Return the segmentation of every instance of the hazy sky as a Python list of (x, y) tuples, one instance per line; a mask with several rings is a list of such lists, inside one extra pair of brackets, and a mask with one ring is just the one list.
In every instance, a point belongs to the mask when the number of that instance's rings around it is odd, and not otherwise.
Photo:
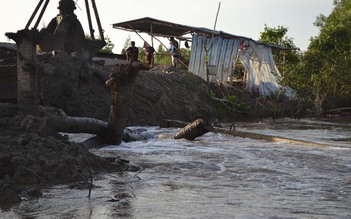
[[(213, 28), (219, 2), (221, 3), (216, 29), (232, 34), (244, 36), (257, 40), (260, 34), (264, 29), (265, 23), (270, 27), (284, 26), (288, 28), (287, 36), (293, 38), (295, 45), (304, 51), (308, 46), (310, 37), (318, 35), (318, 29), (313, 24), (316, 18), (320, 14), (329, 15), (333, 8), (333, 0), (172, 0), (174, 1), (166, 0), (95, 0), (102, 25), (106, 35), (110, 38), (115, 45), (114, 52), (119, 54), (128, 35), (137, 42), (137, 46), (142, 46), (142, 41), (139, 36), (132, 32), (128, 32), (112, 28), (112, 24), (144, 17), (148, 17), (191, 26), (200, 27)], [(0, 12), (0, 42), (13, 42), (8, 40), (4, 34), (7, 32), (15, 32), (25, 27), (39, 0), (0, 0), (1, 5)], [(41, 28), (48, 23), (58, 12), (57, 6), (59, 0), (51, 0), (39, 26)], [(84, 1), (78, 0), (77, 3), (79, 7), (75, 12), (82, 24), (85, 32), (89, 33)], [(93, 22), (94, 28), (98, 36), (98, 29), (94, 20)], [(146, 35), (142, 35), (145, 39), (150, 41), (150, 37)], [(32, 23), (32, 27), (36, 21), (36, 17)]]

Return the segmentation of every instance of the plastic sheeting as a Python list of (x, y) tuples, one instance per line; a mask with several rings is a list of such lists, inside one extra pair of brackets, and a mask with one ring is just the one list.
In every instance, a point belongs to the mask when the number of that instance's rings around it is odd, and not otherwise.
[(272, 53), (271, 48), (263, 45), (259, 45), (251, 41), (244, 40), (243, 48), (239, 53), (239, 58), (242, 63), (247, 71), (247, 77), (246, 86), (248, 91), (252, 93), (258, 93), (263, 96), (270, 96), (280, 91), (285, 93), (286, 96), (290, 97), (294, 97), (295, 93), (292, 89), (286, 86), (284, 87), (280, 86), (281, 75), (275, 64)]
[(206, 66), (206, 58), (205, 45), (208, 49), (207, 60), (208, 60), (210, 73), (209, 77), (210, 81), (227, 82), (234, 68), (238, 58), (239, 58), (247, 71), (247, 91), (254, 93), (258, 93), (263, 96), (270, 96), (280, 91), (284, 91), (286, 96), (291, 98), (295, 96), (295, 91), (288, 87), (282, 87), (279, 83), (281, 76), (274, 62), (271, 48), (262, 44), (256, 44), (254, 41), (245, 39), (238, 38), (237, 40), (218, 37), (213, 38), (211, 44), (211, 39), (204, 36), (197, 35), (193, 35), (191, 52), (189, 66), (189, 71), (199, 76), (205, 80), (207, 80)]
[(208, 60), (210, 68), (210, 81), (218, 81), (223, 82), (227, 81), (233, 69), (238, 56), (240, 40), (225, 39), (220, 37), (213, 38), (212, 43), (210, 38), (205, 38), (207, 37), (197, 35), (193, 35), (191, 53), (189, 65), (189, 71), (199, 76), (205, 80), (207, 80), (207, 77), (205, 65), (205, 55), (206, 57), (205, 46), (208, 48)]

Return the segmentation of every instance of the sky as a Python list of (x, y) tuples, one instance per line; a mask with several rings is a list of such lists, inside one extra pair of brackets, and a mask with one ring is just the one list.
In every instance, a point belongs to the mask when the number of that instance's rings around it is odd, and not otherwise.
[[(112, 24), (145, 17), (149, 17), (180, 24), (198, 27), (214, 28), (215, 20), (219, 4), (220, 2), (220, 7), (215, 29), (226, 32), (231, 34), (243, 36), (257, 40), (264, 29), (265, 23), (269, 27), (273, 27), (283, 26), (288, 28), (287, 36), (294, 39), (294, 44), (303, 51), (307, 49), (311, 37), (318, 35), (319, 29), (313, 25), (317, 17), (321, 14), (328, 16), (333, 10), (333, 0), (172, 0), (122, 0), (95, 0), (101, 23), (104, 30), (104, 35), (108, 37), (115, 46), (113, 50), (114, 53), (120, 53), (128, 36), (136, 42), (137, 46), (143, 46), (143, 40), (135, 33), (112, 28)], [(5, 36), (5, 32), (16, 32), (19, 30), (24, 29), (39, 1), (40, 0), (0, 0), (1, 5), (0, 10), (0, 42), (14, 42)], [(40, 29), (49, 23), (51, 19), (59, 13), (57, 8), (59, 0), (51, 0), (42, 18), (38, 28)], [(86, 34), (89, 34), (89, 29), (84, 0), (76, 0), (78, 6), (75, 13), (80, 21)], [(141, 36), (150, 43), (151, 39), (148, 35), (142, 34)], [(98, 28), (94, 19), (93, 24), (97, 36), (98, 34)], [(33, 27), (37, 19), (35, 18), (30, 27)]]

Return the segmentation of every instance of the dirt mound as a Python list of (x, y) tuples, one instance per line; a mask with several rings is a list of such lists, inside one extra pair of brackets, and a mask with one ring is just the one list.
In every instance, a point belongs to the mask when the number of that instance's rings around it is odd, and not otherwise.
[(39, 188), (43, 185), (73, 183), (88, 180), (90, 173), (107, 172), (120, 171), (122, 166), (116, 163), (112, 163), (89, 152), (87, 148), (82, 144), (69, 142), (67, 137), (60, 134), (53, 129), (49, 121), (45, 116), (41, 117), (26, 116), (17, 112), (16, 107), (10, 104), (0, 104), (0, 123), (0, 203), (16, 201), (20, 201), (20, 196), (28, 195), (28, 191), (33, 188)]
[[(207, 117), (217, 117), (216, 110), (210, 99), (211, 92), (206, 82), (197, 76), (187, 72), (174, 69), (168, 73), (163, 72), (165, 68), (159, 69), (155, 68), (151, 70), (141, 70), (136, 80), (130, 106), (128, 125), (159, 125), (162, 119), (175, 119), (189, 121), (200, 115)], [(81, 63), (63, 55), (51, 58), (41, 63), (42, 81), (41, 85), (42, 89), (43, 102), (48, 106), (53, 106), (62, 109), (68, 116), (87, 117), (91, 117), (107, 121), (111, 103), (111, 96), (109, 88), (104, 84), (112, 72), (118, 71), (118, 66), (101, 66), (94, 63)], [(63, 63), (70, 63), (68, 66)], [(129, 95), (121, 93), (121, 95)]]

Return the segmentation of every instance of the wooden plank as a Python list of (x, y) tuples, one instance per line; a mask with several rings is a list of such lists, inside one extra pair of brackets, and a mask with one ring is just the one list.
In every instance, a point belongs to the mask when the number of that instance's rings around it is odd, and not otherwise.
[(215, 128), (212, 132), (217, 133), (226, 134), (238, 137), (247, 138), (258, 140), (264, 140), (274, 142), (282, 142), (294, 144), (305, 145), (314, 146), (318, 147), (329, 148), (333, 147), (333, 146), (326, 144), (312, 142), (287, 138), (283, 137), (274, 136), (270, 135), (266, 135), (257, 133), (247, 132), (232, 130), (228, 130), (220, 128)]

